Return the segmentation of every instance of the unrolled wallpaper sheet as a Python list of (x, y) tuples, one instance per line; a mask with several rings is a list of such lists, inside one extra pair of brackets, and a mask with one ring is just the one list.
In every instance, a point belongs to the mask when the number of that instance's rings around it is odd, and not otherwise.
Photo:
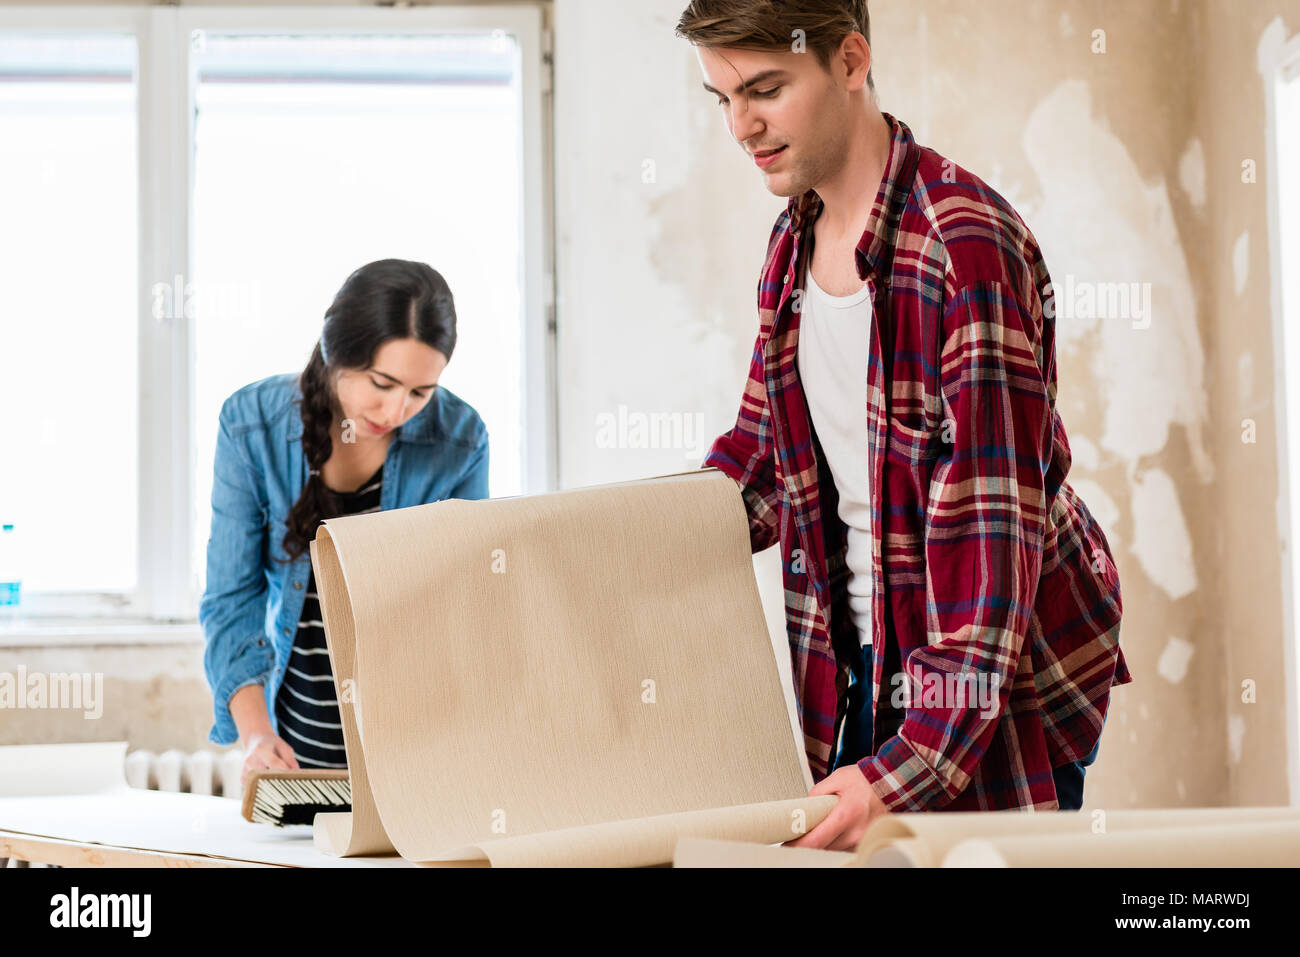
[(247, 822), (239, 814), (239, 802), (230, 798), (139, 789), (127, 785), (125, 775), (126, 741), (0, 746), (0, 831), (109, 847), (176, 854), (203, 855), (219, 860), (245, 861), (296, 866), (361, 867), (412, 866), (395, 856), (332, 858), (323, 856), (313, 848), (311, 828), (303, 824), (279, 828)]
[(353, 799), (352, 812), (316, 816), (316, 847), (336, 856), (395, 852), (407, 860), (431, 864), (652, 866), (671, 862), (678, 837), (701, 837), (773, 844), (793, 839), (823, 820), (838, 798), (807, 795), (812, 780), (788, 713), (754, 577), (746, 513), (735, 481), (712, 469), (616, 485), (488, 501), (451, 501), (327, 520), (310, 548), (343, 724)]

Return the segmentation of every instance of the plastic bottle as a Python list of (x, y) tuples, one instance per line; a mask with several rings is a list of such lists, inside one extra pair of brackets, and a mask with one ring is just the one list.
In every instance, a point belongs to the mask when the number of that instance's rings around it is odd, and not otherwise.
[(0, 607), (11, 611), (19, 604), (21, 595), (21, 574), (18, 542), (13, 524), (7, 523), (0, 526)]

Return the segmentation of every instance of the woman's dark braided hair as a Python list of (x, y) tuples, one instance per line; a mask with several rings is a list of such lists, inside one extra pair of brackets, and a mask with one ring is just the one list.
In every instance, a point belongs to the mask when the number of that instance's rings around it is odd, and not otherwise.
[(391, 339), (413, 338), (430, 346), (450, 360), (456, 341), (456, 316), (452, 294), (444, 278), (427, 264), (388, 258), (367, 264), (353, 272), (342, 285), (324, 318), (322, 333), (299, 380), (300, 410), (303, 423), (302, 443), (309, 470), (308, 480), (287, 518), (283, 548), (289, 562), (306, 553), (321, 521), (339, 514), (337, 500), (319, 474), (333, 451), (331, 432), (336, 415), (341, 415), (335, 383), (340, 370), (369, 368), (378, 349)]

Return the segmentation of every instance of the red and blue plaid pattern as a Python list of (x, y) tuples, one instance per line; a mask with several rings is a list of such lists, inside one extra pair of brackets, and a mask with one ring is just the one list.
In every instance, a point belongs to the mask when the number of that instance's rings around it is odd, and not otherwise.
[[(859, 276), (871, 285), (874, 308), (868, 367), (868, 455), (872, 475), (874, 751), (858, 765), (890, 810), (1057, 809), (1052, 768), (1086, 757), (1100, 736), (1112, 686), (1132, 681), (1118, 642), (1122, 605), (1118, 574), (1103, 530), (1065, 480), (1072, 459), (1066, 433), (1055, 407), (1057, 383), (1051, 281), (1036, 241), (1013, 207), (977, 177), (915, 142), (908, 126), (886, 113), (894, 137), (873, 212), (856, 252)], [(827, 775), (848, 680), (849, 652), (857, 638), (847, 606), (846, 531), (837, 514), (837, 493), (812, 429), (796, 365), (799, 305), (820, 198), (811, 190), (791, 201), (775, 222), (758, 290), (760, 325), (736, 426), (716, 440), (704, 462), (740, 482), (755, 551), (781, 543), (786, 615), (799, 717), (815, 781)], [(995, 713), (918, 693), (950, 673), (998, 688)], [(891, 699), (905, 663), (916, 697), (898, 708)]]

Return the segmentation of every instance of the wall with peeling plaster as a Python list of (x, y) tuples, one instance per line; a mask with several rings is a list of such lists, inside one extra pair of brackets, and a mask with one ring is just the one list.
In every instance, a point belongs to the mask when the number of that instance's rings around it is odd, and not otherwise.
[[(1105, 527), (1120, 570), (1126, 614), (1121, 639), (1136, 681), (1115, 693), (1098, 761), (1089, 772), (1085, 808), (1286, 803), (1285, 691), (1274, 447), (1268, 437), (1243, 451), (1238, 430), (1244, 404), (1264, 423), (1272, 404), (1266, 192), (1239, 188), (1240, 155), (1264, 155), (1263, 93), (1255, 63), (1261, 33), (1279, 15), (1289, 36), (1300, 24), (1300, 3), (1156, 2), (877, 0), (871, 7), (880, 106), (906, 121), (921, 142), (977, 173), (1011, 200), (1039, 238), (1059, 291), (1099, 283), (1137, 283), (1136, 307), (1123, 317), (1090, 317), (1061, 303), (1058, 322), (1059, 404), (1075, 456), (1069, 479)], [(608, 451), (592, 442), (594, 417), (617, 408), (699, 411), (716, 430), (730, 426), (754, 335), (753, 289), (773, 211), (779, 207), (724, 130), (711, 99), (700, 96), (698, 67), (667, 38), (680, 2), (644, 4), (640, 14), (589, 1), (561, 6), (559, 52), (583, 45), (582, 58), (561, 58), (557, 97), (578, 97), (556, 120), (560, 155), (577, 158), (559, 171), (562, 477), (572, 485), (674, 470), (681, 459), (670, 450)], [(775, 643), (783, 641), (776, 562), (757, 559)], [(609, 70), (618, 74), (618, 109), (599, 90), (570, 88)], [(632, 62), (620, 45), (597, 46), (625, 29), (642, 37)], [(1256, 704), (1239, 704), (1240, 678), (1249, 674), (1260, 683)], [(655, 181), (641, 178), (645, 160), (654, 160)], [(611, 246), (607, 210), (618, 223)]]
[[(1126, 615), (1120, 638), (1136, 682), (1116, 691), (1097, 763), (1088, 774), (1085, 808), (1284, 803), (1288, 800), (1285, 681), (1269, 267), (1264, 94), (1257, 66), (1261, 41), (1300, 32), (1300, 0), (1163, 0), (1137, 4), (1114, 0), (875, 0), (871, 7), (879, 105), (908, 123), (920, 141), (975, 172), (1012, 201), (1041, 242), (1058, 289), (1101, 282), (1139, 284), (1142, 316), (1058, 319), (1059, 405), (1075, 458), (1069, 480), (1105, 528), (1120, 570)], [(671, 35), (684, 0), (558, 0), (555, 4), (560, 476), (566, 487), (692, 469), (710, 440), (734, 419), (756, 326), (754, 288), (773, 217), (785, 202), (770, 195), (725, 129), (688, 46)], [(128, 736), (136, 746), (202, 747), (210, 718), (197, 648), (87, 651), (78, 660), (110, 669), (110, 712), (94, 738)], [(686, 439), (670, 447), (611, 448), (601, 445), (602, 415), (679, 414)], [(80, 728), (17, 713), (0, 724), (0, 742), (86, 737)], [(778, 561), (774, 549), (755, 559), (775, 646), (785, 656)], [(61, 652), (0, 649), (0, 671), (16, 663), (71, 661)], [(1240, 163), (1250, 156), (1260, 161), (1259, 184), (1241, 184)], [(1258, 424), (1258, 442), (1241, 442), (1241, 420)], [(1240, 701), (1244, 679), (1256, 681), (1256, 702)], [(1105, 30), (1105, 53), (1094, 52), (1096, 30)]]
[[(1057, 291), (1058, 407), (1076, 455), (1068, 479), (1103, 524), (1120, 572), (1125, 613), (1120, 640), (1135, 681), (1113, 694), (1098, 760), (1086, 777), (1085, 808), (1222, 804), (1228, 801), (1222, 643), (1213, 627), (1217, 570), (1210, 528), (1187, 517), (1207, 514), (1214, 497), (1214, 456), (1209, 446), (1203, 272), (1187, 253), (1199, 245), (1200, 220), (1180, 180), (1204, 191), (1190, 62), (1196, 59), (1200, 11), (1171, 3), (995, 2), (973, 6), (956, 1), (913, 4), (879, 2), (873, 6), (882, 107), (909, 122), (920, 141), (980, 175), (1013, 203), (1041, 243)], [(1140, 292), (1125, 315), (1096, 315), (1077, 295), (1099, 283), (1136, 283)]]

